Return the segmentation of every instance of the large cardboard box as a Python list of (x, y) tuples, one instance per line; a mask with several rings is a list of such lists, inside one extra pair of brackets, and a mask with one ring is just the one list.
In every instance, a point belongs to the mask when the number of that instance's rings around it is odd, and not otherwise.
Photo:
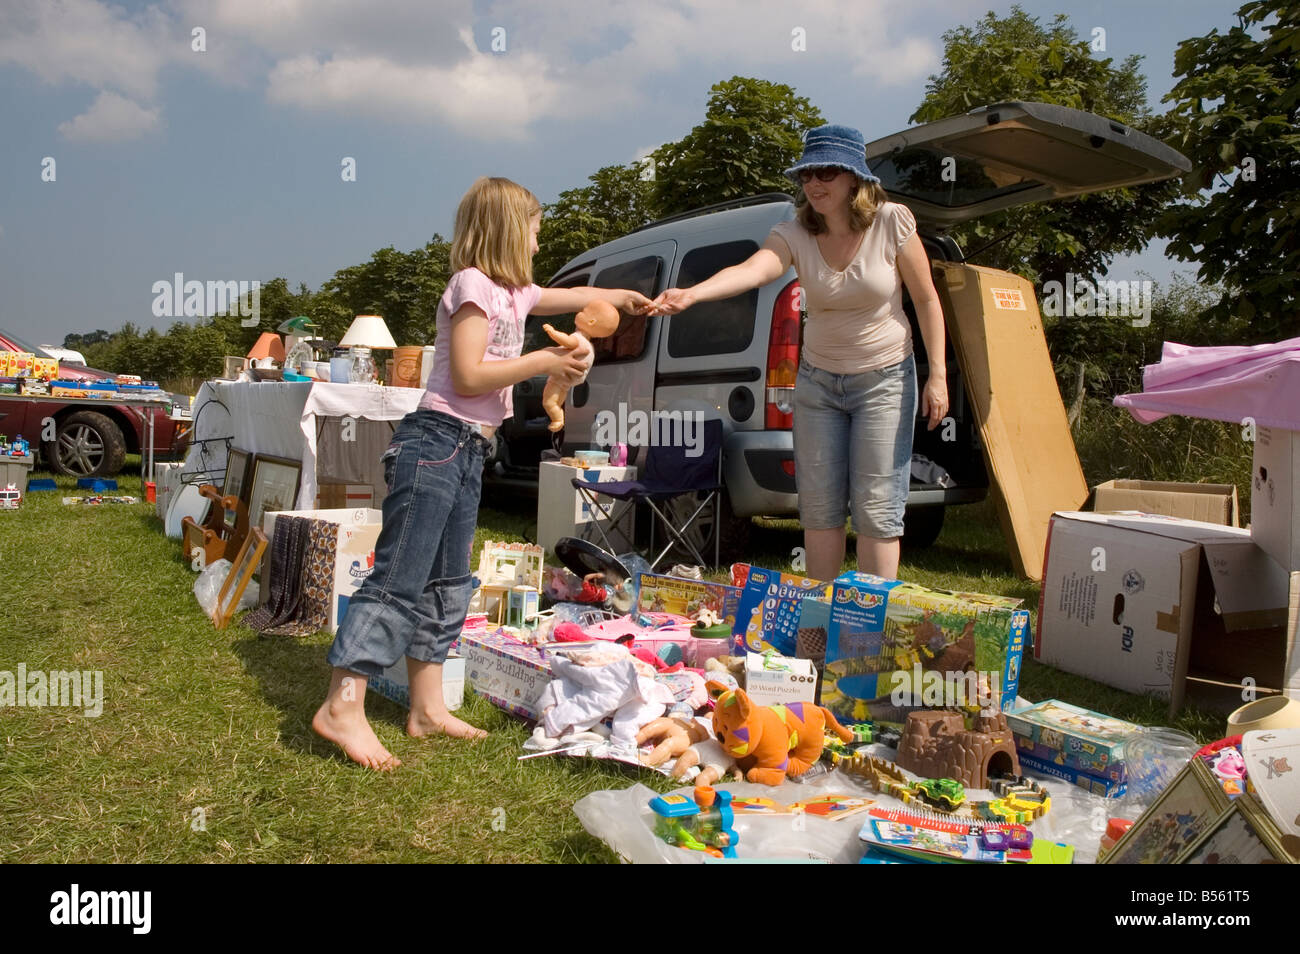
[(959, 706), (969, 713), (1010, 708), (1016, 698), (1023, 651), (1026, 643), (1029, 615), (1019, 599), (939, 590), (851, 571), (835, 579), (820, 701), (842, 720), (903, 723), (909, 710), (937, 706)]
[(1252, 467), (1251, 530), (1253, 539), (1275, 560), (1288, 570), (1300, 570), (1300, 468), (1300, 432), (1259, 426), (1256, 434)]
[(669, 613), (692, 618), (704, 608), (716, 613), (724, 624), (731, 626), (735, 625), (740, 588), (724, 584), (655, 574), (644, 574), (639, 575), (638, 608), (643, 613)]
[(1135, 693), (1148, 693), (1170, 699), (1170, 715), (1181, 708), (1189, 683), (1204, 684), (1206, 700), (1229, 695), (1240, 704), (1241, 692), (1248, 687), (1260, 692), (1300, 688), (1293, 634), (1286, 636), (1288, 581), (1283, 569), (1254, 543), (1246, 530), (1157, 515), (1062, 512), (1052, 516), (1033, 654), (1038, 661)]
[(1237, 488), (1230, 484), (1201, 484), (1193, 483), (1119, 479), (1104, 482), (1094, 487), (1093, 510), (1097, 512), (1137, 511), (1145, 513), (1160, 514), (1234, 527), (1240, 526)]
[(615, 522), (601, 517), (598, 509), (586, 501), (572, 483), (574, 478), (597, 483), (636, 480), (637, 468), (632, 466), (582, 469), (551, 461), (540, 463), (538, 479), (537, 542), (547, 551), (553, 552), (555, 541), (568, 535), (606, 546), (595, 525), (598, 519), (613, 545), (616, 554), (635, 551), (632, 539), (635, 531), (635, 508), (630, 504), (608, 498), (599, 498), (602, 505), (616, 516)]
[[(382, 526), (382, 512), (376, 509), (356, 508), (357, 509), (281, 511), (266, 513), (263, 522), (263, 529), (269, 541), (273, 537), (277, 518), (282, 516), (307, 518), (324, 520), (337, 525), (337, 549), (332, 593), (327, 624), (330, 632), (337, 632), (339, 623), (345, 615), (348, 602), (373, 570), (375, 546)], [(264, 593), (268, 590), (265, 572), (261, 589)]]
[(797, 654), (796, 638), (803, 598), (810, 597), (830, 600), (831, 584), (792, 574), (751, 566), (748, 570), (743, 588), (740, 592), (736, 617), (733, 629), (733, 653), (737, 653), (773, 651), (789, 657)]

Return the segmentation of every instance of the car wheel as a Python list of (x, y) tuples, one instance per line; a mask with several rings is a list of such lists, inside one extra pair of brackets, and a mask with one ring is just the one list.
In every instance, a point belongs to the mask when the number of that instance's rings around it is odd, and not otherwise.
[(902, 540), (903, 545), (909, 549), (925, 549), (932, 545), (937, 539), (942, 529), (944, 521), (945, 507), (941, 505), (920, 507), (906, 511), (904, 519), (904, 534)]
[[(721, 515), (720, 559), (724, 565), (742, 556), (746, 550), (753, 524), (750, 518), (736, 516), (732, 510), (728, 493), (720, 493)], [(714, 507), (709, 507), (702, 512), (683, 535), (707, 561), (712, 559), (713, 545)], [(699, 507), (702, 497), (699, 493), (680, 495), (662, 505), (675, 526), (679, 527)], [(681, 561), (694, 562), (694, 556), (682, 546), (676, 545), (668, 556)], [(655, 526), (656, 554), (665, 544), (663, 527)]]
[(111, 476), (119, 473), (123, 465), (126, 451), (124, 438), (117, 424), (105, 415), (91, 411), (78, 411), (58, 422), (55, 441), (44, 446), (49, 465), (56, 473), (76, 477)]

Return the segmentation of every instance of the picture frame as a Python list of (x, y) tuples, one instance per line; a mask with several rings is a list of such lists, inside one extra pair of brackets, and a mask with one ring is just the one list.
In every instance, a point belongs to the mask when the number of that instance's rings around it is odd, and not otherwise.
[[(251, 452), (235, 448), (228, 450), (226, 471), (222, 489), (222, 495), (246, 502), (249, 470), (253, 456)], [(236, 531), (236, 509), (226, 509), (224, 523), (228, 535)]]
[(212, 616), (215, 627), (220, 630), (228, 626), (250, 579), (256, 571), (267, 548), (267, 538), (260, 527), (251, 527), (219, 592)]
[(302, 463), (298, 460), (258, 454), (253, 458), (248, 497), (248, 526), (261, 528), (265, 514), (269, 512), (294, 510), (301, 476)]
[(1101, 864), (1171, 864), (1211, 828), (1229, 806), (1229, 799), (1200, 756), (1191, 759), (1155, 801), (1102, 859)]
[(1300, 862), (1300, 857), (1292, 857), (1284, 847), (1281, 833), (1268, 814), (1251, 793), (1246, 793), (1233, 800), (1229, 808), (1216, 819), (1210, 829), (1188, 848), (1177, 860), (1178, 864), (1294, 864)]

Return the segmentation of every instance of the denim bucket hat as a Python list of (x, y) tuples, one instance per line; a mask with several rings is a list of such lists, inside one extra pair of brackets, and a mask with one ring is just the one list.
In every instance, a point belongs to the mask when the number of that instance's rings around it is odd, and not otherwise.
[(880, 182), (879, 178), (868, 170), (865, 160), (865, 139), (860, 131), (844, 125), (827, 124), (808, 131), (804, 138), (804, 151), (798, 163), (785, 171), (786, 176), (798, 182), (797, 174), (804, 169), (827, 167), (837, 167), (853, 173), (863, 180), (870, 182)]

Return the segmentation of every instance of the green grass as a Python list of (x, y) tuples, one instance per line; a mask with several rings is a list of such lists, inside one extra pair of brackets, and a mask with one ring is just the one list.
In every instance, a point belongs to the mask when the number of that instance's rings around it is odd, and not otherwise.
[[(667, 791), (668, 780), (629, 768), (557, 757), (515, 761), (528, 734), (525, 724), (468, 693), (462, 715), (493, 733), (483, 744), (406, 738), (403, 709), (379, 698), (367, 703), (381, 741), (406, 763), (396, 773), (380, 775), (355, 768), (310, 732), (309, 721), (327, 686), (329, 636), (264, 638), (237, 623), (218, 633), (200, 611), (191, 593), (194, 577), (176, 542), (164, 537), (151, 505), (73, 508), (60, 505), (74, 483), (60, 478), (60, 492), (28, 495), (20, 512), (0, 512), (0, 570), (7, 611), (0, 620), (0, 670), (90, 669), (104, 671), (105, 708), (97, 719), (63, 708), (5, 708), (0, 718), (0, 862), (480, 862), (614, 861), (614, 854), (582, 830), (571, 807), (588, 792), (640, 782)], [(1015, 577), (992, 508), (979, 505), (954, 509), (938, 544), (923, 553), (905, 556), (900, 576), (926, 584), (1017, 596), (1036, 610), (1038, 587)], [(1021, 691), (1033, 699), (1055, 697), (1148, 724), (1165, 724), (1164, 705), (1030, 663), (1025, 666)], [(533, 531), (532, 503), (506, 497), (480, 513), (479, 544), (485, 538), (522, 539)], [(785, 570), (801, 534), (790, 522), (770, 521), (755, 529), (751, 560)], [(1206, 741), (1218, 737), (1223, 717), (1188, 708), (1175, 723)], [(121, 493), (142, 495), (138, 476), (119, 478)]]

